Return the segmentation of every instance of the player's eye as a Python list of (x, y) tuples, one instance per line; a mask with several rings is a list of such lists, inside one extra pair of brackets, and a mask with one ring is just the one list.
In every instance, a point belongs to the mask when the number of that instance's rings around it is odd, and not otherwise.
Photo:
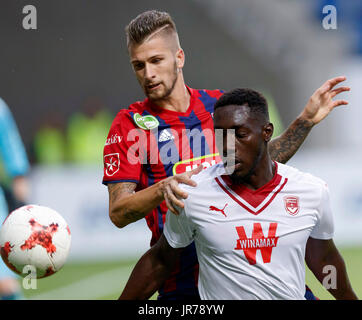
[(162, 59), (160, 58), (154, 58), (154, 60), (153, 58), (151, 62), (155, 64), (156, 64), (162, 61)]
[(245, 138), (249, 135), (245, 132), (237, 132), (236, 135), (236, 137), (240, 139)]
[(137, 64), (133, 64), (134, 71), (135, 70), (142, 70), (140, 69), (144, 68), (144, 64), (142, 63), (135, 63)]

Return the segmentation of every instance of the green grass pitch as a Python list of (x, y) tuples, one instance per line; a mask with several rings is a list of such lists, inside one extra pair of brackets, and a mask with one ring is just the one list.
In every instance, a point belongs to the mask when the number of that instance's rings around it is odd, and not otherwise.
[[(36, 289), (23, 290), (26, 299), (48, 299), (52, 300), (65, 299), (84, 299), (88, 300), (99, 299), (117, 299), (125, 284), (136, 262), (134, 259), (129, 261), (110, 261), (96, 262), (68, 263), (57, 273), (47, 278), (38, 280)], [(358, 297), (362, 297), (362, 278), (360, 275), (362, 268), (362, 247), (356, 248), (342, 248), (340, 251), (345, 261), (352, 286)], [(322, 300), (329, 300), (333, 298), (314, 277), (308, 269), (306, 275), (306, 282), (313, 292), (317, 296)], [(151, 299), (155, 299), (154, 295)]]

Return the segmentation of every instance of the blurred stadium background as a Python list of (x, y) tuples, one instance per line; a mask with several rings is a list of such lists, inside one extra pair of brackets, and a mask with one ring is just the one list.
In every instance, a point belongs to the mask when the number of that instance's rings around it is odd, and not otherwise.
[[(335, 220), (335, 241), (344, 256), (353, 286), (358, 295), (362, 298), (362, 279), (359, 273), (362, 268), (362, 136), (360, 128), (362, 91), (362, 2), (358, 0), (229, 0), (151, 1), (83, 1), (77, 0), (49, 1), (5, 1), (0, 4), (0, 94), (13, 112), (33, 167), (29, 175), (31, 186), (29, 202), (49, 206), (60, 212), (69, 223), (72, 233), (72, 248), (68, 263), (59, 273), (39, 281), (37, 290), (24, 290), (25, 297), (32, 299), (113, 299), (118, 297), (136, 261), (148, 248), (150, 234), (143, 220), (120, 230), (113, 226), (108, 217), (108, 196), (106, 187), (102, 186), (102, 149), (111, 121), (120, 108), (124, 108), (134, 101), (144, 99), (130, 66), (125, 44), (124, 27), (136, 15), (148, 9), (157, 9), (170, 12), (177, 25), (182, 46), (186, 54), (185, 78), (188, 85), (197, 88), (221, 88), (250, 87), (264, 92), (274, 109), (273, 117), (280, 130), (300, 113), (310, 95), (328, 78), (338, 75), (346, 75), (352, 92), (343, 95), (350, 102), (348, 107), (341, 107), (314, 129), (301, 149), (289, 164), (319, 176), (329, 183)], [(325, 30), (322, 25), (322, 8), (330, 3), (337, 8), (337, 30)], [(37, 30), (24, 30), (22, 26), (23, 6), (33, 4), (37, 10)], [(307, 283), (322, 300), (332, 298), (308, 272)]]

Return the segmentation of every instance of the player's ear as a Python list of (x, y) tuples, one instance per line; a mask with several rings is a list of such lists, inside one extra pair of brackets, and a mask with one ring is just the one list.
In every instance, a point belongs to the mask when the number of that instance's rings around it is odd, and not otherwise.
[(185, 61), (185, 55), (183, 49), (179, 48), (176, 53), (176, 65), (178, 69), (182, 69), (184, 65)]
[(263, 134), (265, 142), (269, 142), (271, 139), (274, 131), (274, 127), (272, 123), (267, 123), (263, 128)]

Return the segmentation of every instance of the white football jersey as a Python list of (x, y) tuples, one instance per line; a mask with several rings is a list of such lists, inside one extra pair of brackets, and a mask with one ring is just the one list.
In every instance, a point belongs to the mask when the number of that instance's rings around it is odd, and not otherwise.
[(164, 235), (171, 246), (175, 248), (184, 247), (195, 241), (200, 268), (198, 286), (201, 299), (211, 300), (232, 299), (262, 300), (279, 299), (305, 299), (305, 267), (304, 263), (306, 244), (309, 237), (320, 239), (332, 239), (334, 229), (330, 205), (328, 188), (325, 181), (286, 165), (276, 163), (275, 175), (269, 183), (254, 191), (240, 185), (232, 185), (230, 179), (225, 173), (222, 164), (218, 164), (192, 177), (199, 184), (195, 188), (184, 185), (183, 189), (190, 194), (184, 202), (185, 206), (178, 217), (168, 211), (164, 231)]

